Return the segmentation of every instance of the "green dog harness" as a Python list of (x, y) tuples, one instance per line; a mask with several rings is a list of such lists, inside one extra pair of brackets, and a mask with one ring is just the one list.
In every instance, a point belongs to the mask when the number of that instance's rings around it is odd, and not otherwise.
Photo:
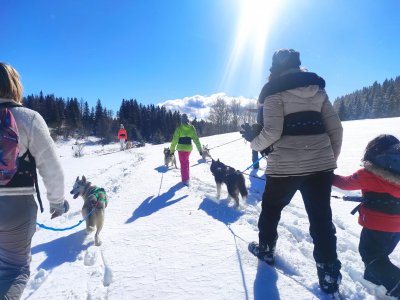
[(92, 192), (95, 196), (98, 202), (99, 201), (105, 203), (107, 206), (108, 202), (107, 195), (104, 189), (102, 188), (96, 187), (98, 188), (95, 188), (93, 192)]

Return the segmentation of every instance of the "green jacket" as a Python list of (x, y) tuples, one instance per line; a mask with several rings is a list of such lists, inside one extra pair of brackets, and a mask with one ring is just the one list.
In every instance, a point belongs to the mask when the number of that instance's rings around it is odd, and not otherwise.
[(196, 130), (193, 125), (189, 124), (181, 124), (175, 131), (173, 137), (170, 148), (170, 150), (172, 153), (176, 150), (181, 151), (191, 152), (193, 148), (192, 145), (192, 140), (193, 140), (199, 152), (200, 152), (202, 148), (198, 137), (197, 134)]

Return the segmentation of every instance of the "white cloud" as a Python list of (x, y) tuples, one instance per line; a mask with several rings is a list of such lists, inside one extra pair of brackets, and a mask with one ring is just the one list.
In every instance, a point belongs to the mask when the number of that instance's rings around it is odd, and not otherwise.
[(166, 109), (178, 111), (182, 113), (186, 113), (192, 119), (196, 117), (198, 119), (205, 119), (208, 117), (211, 106), (216, 103), (217, 99), (222, 98), (229, 104), (235, 99), (240, 101), (241, 106), (255, 105), (257, 102), (256, 98), (251, 99), (240, 96), (236, 97), (228, 96), (224, 93), (217, 93), (207, 96), (199, 95), (189, 96), (182, 99), (168, 100), (158, 104), (160, 106), (165, 106)]

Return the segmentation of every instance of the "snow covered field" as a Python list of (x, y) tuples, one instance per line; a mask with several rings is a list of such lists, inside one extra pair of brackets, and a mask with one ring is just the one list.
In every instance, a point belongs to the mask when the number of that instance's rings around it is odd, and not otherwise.
[[(50, 226), (60, 228), (72, 226), (82, 219), (81, 212), (82, 198), (73, 199), (69, 192), (77, 176), (85, 175), (92, 183), (105, 189), (109, 197), (105, 225), (101, 234), (103, 244), (99, 247), (94, 246), (94, 235), (85, 235), (84, 224), (67, 231), (53, 231), (38, 229), (33, 239), (32, 250), (31, 278), (21, 299), (116, 299), (205, 299), (209, 300), (230, 299), (325, 299), (318, 286), (315, 263), (312, 257), (313, 244), (308, 232), (308, 220), (299, 192), (284, 210), (278, 231), (280, 235), (277, 246), (277, 268), (272, 268), (259, 261), (246, 250), (248, 242), (258, 240), (257, 223), (261, 207), (260, 203), (265, 181), (256, 177), (263, 178), (263, 170), (250, 170), (252, 176), (245, 175), (249, 193), (246, 204), (242, 202), (239, 210), (233, 209), (233, 202), (228, 202), (225, 186), (220, 201), (215, 199), (216, 191), (214, 179), (209, 170), (210, 163), (203, 161), (196, 150), (191, 153), (191, 184), (189, 188), (180, 184), (180, 171), (171, 167), (167, 170), (163, 165), (163, 148), (168, 144), (131, 149), (121, 152), (110, 152), (119, 150), (118, 144), (102, 147), (96, 144), (84, 146), (84, 157), (74, 159), (71, 146), (75, 140), (57, 143), (58, 149), (66, 177), (66, 198), (71, 206), (70, 211), (58, 219), (50, 220), (44, 185), (40, 182), (45, 212), (38, 215), (38, 222)], [(375, 286), (363, 279), (363, 265), (357, 250), (361, 227), (357, 223), (357, 217), (350, 214), (356, 203), (332, 198), (333, 219), (337, 230), (339, 259), (342, 263), (343, 280), (340, 293), (347, 299), (387, 299), (384, 288)], [(399, 126), (400, 118), (344, 122), (344, 141), (336, 173), (347, 175), (358, 169), (364, 148), (369, 140), (381, 133), (390, 133), (400, 138)], [(242, 171), (251, 165), (251, 149), (243, 140), (233, 141), (240, 137), (238, 132), (199, 139), (210, 146), (212, 157)], [(398, 248), (391, 258), (396, 265), (400, 265), (400, 252)], [(342, 196), (345, 192), (334, 188), (332, 195)], [(265, 167), (266, 162), (262, 159), (261, 166)]]

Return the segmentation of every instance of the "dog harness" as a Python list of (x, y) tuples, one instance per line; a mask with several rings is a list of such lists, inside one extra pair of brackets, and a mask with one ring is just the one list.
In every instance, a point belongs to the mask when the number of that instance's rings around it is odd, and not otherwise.
[(94, 189), (92, 193), (94, 194), (97, 200), (97, 201), (104, 202), (107, 206), (108, 202), (108, 201), (106, 193), (104, 189), (98, 187)]

